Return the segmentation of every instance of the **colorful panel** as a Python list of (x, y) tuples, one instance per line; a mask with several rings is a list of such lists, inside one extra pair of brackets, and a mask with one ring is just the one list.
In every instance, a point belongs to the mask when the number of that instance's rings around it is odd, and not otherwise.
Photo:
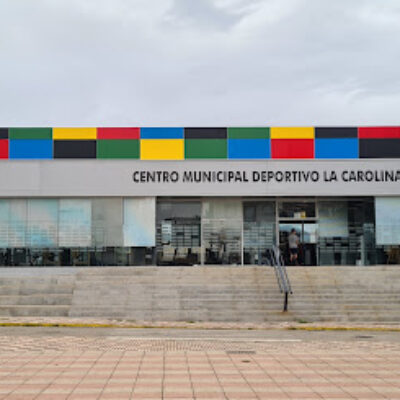
[(12, 139), (52, 139), (52, 128), (9, 128), (9, 138)]
[(231, 139), (269, 139), (270, 135), (270, 129), (267, 127), (233, 127), (228, 129), (228, 138)]
[(186, 139), (185, 142), (185, 159), (227, 159), (227, 140), (221, 139)]
[(199, 127), (201, 128), (185, 128), (185, 138), (188, 139), (226, 139), (227, 137), (227, 128), (203, 128)]
[(270, 130), (271, 139), (314, 139), (314, 127), (271, 127)]
[(314, 157), (314, 139), (276, 139), (271, 141), (271, 153), (273, 159), (309, 159)]
[(0, 139), (8, 139), (8, 129), (6, 128), (0, 128)]
[(166, 128), (155, 127), (157, 128), (152, 127), (148, 128), (140, 128), (140, 135), (141, 139), (184, 139), (184, 128), (164, 127)]
[(400, 158), (400, 139), (387, 139), (359, 139), (359, 154), (360, 158)]
[(96, 141), (92, 141), (78, 140), (75, 141), (71, 140), (66, 140), (64, 141), (58, 140), (54, 142), (54, 158), (96, 158)]
[(324, 159), (351, 159), (358, 158), (358, 138), (331, 138), (329, 139), (315, 139), (315, 158)]
[(8, 150), (9, 146), (8, 140), (4, 139), (0, 139), (0, 159), (8, 159), (8, 154), (9, 154)]
[(26, 139), (21, 139), (17, 140), (9, 140), (9, 159), (49, 159), (53, 158), (53, 140), (37, 139), (28, 140)]
[(97, 140), (97, 158), (105, 158), (124, 159), (122, 158), (138, 159), (140, 156), (140, 140)]
[(129, 139), (139, 139), (140, 137), (140, 128), (118, 127), (116, 128), (97, 128), (97, 139), (114, 139), (118, 140)]
[(53, 128), (53, 139), (58, 140), (95, 140), (97, 137), (97, 128)]
[(140, 145), (140, 152), (142, 160), (184, 160), (184, 139), (142, 139)]
[(315, 130), (315, 138), (321, 139), (340, 138), (357, 138), (358, 136), (358, 129), (355, 127), (316, 127)]
[(400, 138), (400, 127), (362, 127), (358, 128), (358, 134), (359, 138), (367, 139), (368, 138), (378, 139), (383, 138), (389, 139), (392, 138)]
[(228, 159), (265, 159), (270, 158), (270, 139), (228, 139)]

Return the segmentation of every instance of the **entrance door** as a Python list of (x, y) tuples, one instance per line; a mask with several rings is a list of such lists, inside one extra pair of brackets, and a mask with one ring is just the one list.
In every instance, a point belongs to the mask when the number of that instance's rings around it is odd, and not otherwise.
[(315, 222), (297, 221), (280, 221), (279, 226), (279, 244), (282, 255), (283, 253), (284, 260), (286, 265), (293, 265), (290, 261), (289, 240), (289, 235), (294, 228), (299, 239), (298, 253), (297, 264), (302, 265), (309, 266), (317, 264), (316, 253), (316, 237), (317, 225)]

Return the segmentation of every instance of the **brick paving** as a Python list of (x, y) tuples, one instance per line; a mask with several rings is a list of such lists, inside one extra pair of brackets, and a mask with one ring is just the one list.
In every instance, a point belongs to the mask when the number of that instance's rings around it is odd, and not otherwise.
[(343, 341), (249, 340), (231, 340), (160, 338), (141, 338), (133, 336), (68, 336), (54, 337), (49, 335), (35, 336), (24, 335), (6, 336), (0, 331), (0, 398), (9, 400), (42, 399), (56, 400), (63, 399), (139, 399), (355, 399), (400, 399), (400, 343), (394, 342)]

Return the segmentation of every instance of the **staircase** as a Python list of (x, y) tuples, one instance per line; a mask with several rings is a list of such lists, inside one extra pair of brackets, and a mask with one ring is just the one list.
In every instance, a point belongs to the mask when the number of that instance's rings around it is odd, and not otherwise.
[(0, 268), (0, 316), (24, 316), (28, 317), (43, 316), (49, 316), (53, 317), (68, 316), (72, 301), (75, 277), (74, 273), (70, 269), (56, 268)]
[(282, 321), (285, 317), (281, 312), (282, 300), (272, 268), (242, 267), (222, 267), (150, 267), (86, 269), (79, 272), (76, 279), (73, 300), (69, 315), (73, 317), (98, 317), (121, 318), (139, 321), (176, 321), (255, 322)]
[(294, 294), (289, 297), (289, 309), (297, 321), (308, 322), (324, 321), (329, 322), (400, 323), (400, 266), (347, 267), (336, 267), (286, 267)]
[(283, 314), (283, 295), (279, 290), (274, 269), (269, 267), (238, 267), (208, 266), (204, 267), (145, 267), (63, 268), (0, 268), (0, 316), (92, 317), (141, 321), (229, 322), (270, 323), (286, 321), (311, 322), (351, 322), (400, 323), (400, 266), (352, 267), (288, 267), (287, 271), (293, 291), (289, 298), (288, 312)]

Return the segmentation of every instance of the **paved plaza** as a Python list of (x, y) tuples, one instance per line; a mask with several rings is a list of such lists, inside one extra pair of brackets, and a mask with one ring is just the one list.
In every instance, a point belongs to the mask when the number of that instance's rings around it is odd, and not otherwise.
[(400, 399), (400, 338), (397, 332), (354, 331), (350, 332), (316, 332), (280, 330), (222, 330), (59, 328), (15, 328), (0, 327), (0, 399), (47, 399), (51, 400), (68, 399), (223, 399)]

